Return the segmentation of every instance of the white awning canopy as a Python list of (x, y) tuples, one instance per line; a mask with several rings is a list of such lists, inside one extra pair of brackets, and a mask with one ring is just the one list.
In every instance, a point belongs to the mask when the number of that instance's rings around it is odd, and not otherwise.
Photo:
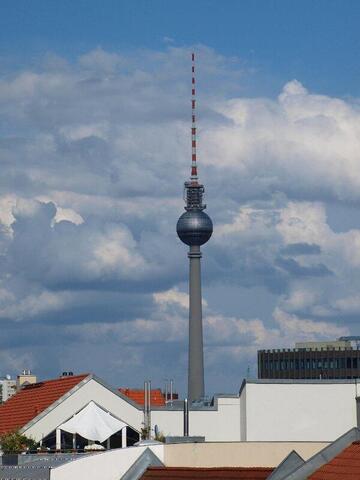
[(58, 428), (64, 431), (75, 434), (76, 433), (89, 440), (103, 442), (116, 432), (120, 431), (124, 427), (128, 425), (117, 419), (91, 401), (88, 405), (87, 405), (78, 413), (68, 421), (59, 426)]

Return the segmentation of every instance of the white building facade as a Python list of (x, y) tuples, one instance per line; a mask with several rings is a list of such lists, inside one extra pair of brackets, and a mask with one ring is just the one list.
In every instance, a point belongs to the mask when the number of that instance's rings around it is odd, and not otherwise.
[(16, 393), (17, 388), (17, 384), (16, 380), (12, 379), (10, 375), (5, 376), (7, 377), (1, 378), (0, 379), (0, 404), (6, 401), (7, 400)]
[[(191, 408), (189, 414), (189, 435), (194, 436), (204, 436), (206, 441), (301, 441), (330, 442), (357, 425), (358, 387), (355, 380), (300, 381), (280, 380), (276, 381), (260, 380), (244, 381), (238, 395), (216, 395), (212, 406)], [(91, 375), (22, 428), (23, 432), (39, 441), (83, 409), (91, 400), (140, 434), (144, 424), (144, 416), (142, 408), (96, 377)], [(166, 436), (183, 436), (183, 412), (181, 407), (167, 406), (154, 408), (151, 412), (152, 433), (156, 424), (158, 432)]]
[(357, 425), (358, 388), (356, 380), (256, 380), (244, 382), (241, 388), (240, 393), (241, 441), (319, 441), (330, 442)]

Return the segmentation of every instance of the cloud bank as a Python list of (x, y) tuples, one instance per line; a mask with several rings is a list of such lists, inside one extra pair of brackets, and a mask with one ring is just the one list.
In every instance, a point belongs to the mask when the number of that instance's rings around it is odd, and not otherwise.
[[(187, 261), (185, 248), (176, 237), (175, 226), (183, 207), (182, 183), (189, 175), (189, 50), (170, 46), (163, 52), (139, 51), (130, 56), (97, 48), (72, 62), (51, 55), (35, 66), (4, 74), (0, 79), (0, 310), (2, 374), (15, 372), (20, 368), (32, 368), (42, 376), (56, 376), (61, 370), (93, 371), (118, 385), (141, 385), (145, 377), (161, 385), (164, 379), (174, 377), (181, 391), (186, 382), (187, 298)], [(335, 338), (348, 333), (356, 333), (356, 319), (360, 310), (360, 223), (352, 213), (360, 201), (360, 113), (358, 99), (332, 98), (312, 92), (296, 80), (286, 81), (277, 98), (247, 97), (243, 79), (254, 74), (246, 71), (236, 59), (228, 59), (205, 47), (199, 47), (199, 142), (200, 176), (206, 186), (208, 210), (214, 221), (214, 236), (204, 250), (204, 310), (206, 370), (208, 390), (236, 390), (249, 365), (256, 374), (256, 349), (290, 347), (294, 341)], [(227, 288), (235, 294), (228, 299)]]

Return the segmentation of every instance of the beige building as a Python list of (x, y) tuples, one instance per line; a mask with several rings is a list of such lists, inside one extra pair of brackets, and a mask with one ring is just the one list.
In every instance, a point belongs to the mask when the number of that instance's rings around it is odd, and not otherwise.
[(37, 377), (30, 371), (32, 370), (23, 370), (22, 373), (17, 376), (17, 380), (16, 383), (17, 389), (20, 389), (22, 386), (31, 384), (35, 384), (37, 381)]

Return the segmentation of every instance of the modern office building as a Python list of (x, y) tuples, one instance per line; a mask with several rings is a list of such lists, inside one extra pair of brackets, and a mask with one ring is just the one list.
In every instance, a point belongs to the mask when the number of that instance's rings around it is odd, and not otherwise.
[(258, 350), (258, 379), (353, 379), (360, 378), (360, 350), (358, 344), (354, 345), (349, 337), (344, 337), (336, 341), (328, 342), (318, 342), (296, 343), (294, 349), (284, 349), (262, 350)]

